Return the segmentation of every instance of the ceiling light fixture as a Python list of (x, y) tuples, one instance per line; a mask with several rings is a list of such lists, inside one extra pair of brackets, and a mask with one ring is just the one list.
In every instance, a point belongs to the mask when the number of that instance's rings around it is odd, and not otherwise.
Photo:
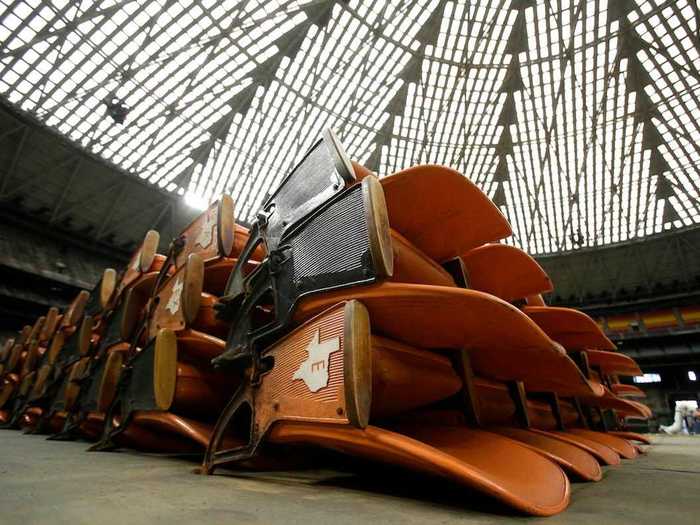
[(115, 97), (111, 97), (106, 99), (103, 101), (106, 106), (106, 111), (107, 115), (113, 119), (115, 123), (119, 124), (123, 124), (130, 110), (121, 100)]

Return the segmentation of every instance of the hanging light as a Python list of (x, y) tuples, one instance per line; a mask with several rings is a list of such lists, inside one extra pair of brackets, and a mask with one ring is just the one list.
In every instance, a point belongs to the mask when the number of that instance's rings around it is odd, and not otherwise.
[(115, 96), (107, 98), (103, 101), (106, 107), (106, 111), (107, 115), (111, 117), (115, 123), (119, 124), (123, 124), (130, 110), (124, 103), (124, 102)]

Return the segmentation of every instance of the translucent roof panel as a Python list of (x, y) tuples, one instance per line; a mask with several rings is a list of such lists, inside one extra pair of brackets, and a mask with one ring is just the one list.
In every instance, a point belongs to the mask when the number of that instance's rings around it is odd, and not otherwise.
[(0, 0), (0, 96), (81, 145), (133, 174), (197, 202), (206, 202), (227, 191), (236, 199), (239, 220), (250, 220), (266, 196), (327, 127), (335, 128), (352, 158), (383, 175), (421, 162), (452, 165), (481, 186), (504, 212), (515, 229), (511, 241), (533, 253), (549, 253), (619, 242), (700, 222), (700, 74), (698, 10), (695, 0), (548, 0), (485, 0), (477, 2), (290, 1), (160, 0), (78, 2), (33, 0)]

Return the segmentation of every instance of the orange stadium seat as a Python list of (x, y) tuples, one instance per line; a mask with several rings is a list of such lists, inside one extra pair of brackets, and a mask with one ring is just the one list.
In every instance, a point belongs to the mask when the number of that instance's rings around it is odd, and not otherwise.
[(631, 325), (632, 323), (636, 322), (636, 314), (624, 314), (620, 315), (616, 315), (607, 317), (608, 331), (611, 332), (616, 332), (623, 333), (632, 330)]
[(667, 328), (674, 328), (678, 325), (677, 320), (673, 311), (669, 309), (670, 310), (661, 310), (646, 312), (642, 314), (642, 319), (647, 330), (652, 331)]
[(700, 306), (690, 306), (688, 307), (680, 308), (681, 317), (686, 325), (691, 325), (700, 324)]

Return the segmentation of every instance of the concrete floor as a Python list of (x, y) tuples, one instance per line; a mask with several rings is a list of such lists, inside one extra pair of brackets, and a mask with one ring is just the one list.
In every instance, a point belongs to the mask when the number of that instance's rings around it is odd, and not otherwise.
[(85, 453), (86, 443), (46, 441), (43, 436), (27, 436), (15, 431), (1, 430), (0, 435), (0, 523), (4, 525), (61, 524), (131, 525), (148, 524), (286, 524), (347, 523), (375, 525), (380, 523), (423, 524), (479, 523), (484, 524), (524, 521), (551, 524), (700, 524), (700, 438), (658, 436), (650, 453), (636, 461), (626, 461), (622, 467), (606, 468), (604, 480), (598, 483), (574, 483), (570, 508), (558, 516), (542, 519), (515, 516), (478, 496), (447, 484), (394, 472), (353, 473), (340, 471), (322, 471), (247, 473), (231, 472), (209, 477), (192, 474), (196, 463), (187, 459), (138, 454), (133, 452)]

